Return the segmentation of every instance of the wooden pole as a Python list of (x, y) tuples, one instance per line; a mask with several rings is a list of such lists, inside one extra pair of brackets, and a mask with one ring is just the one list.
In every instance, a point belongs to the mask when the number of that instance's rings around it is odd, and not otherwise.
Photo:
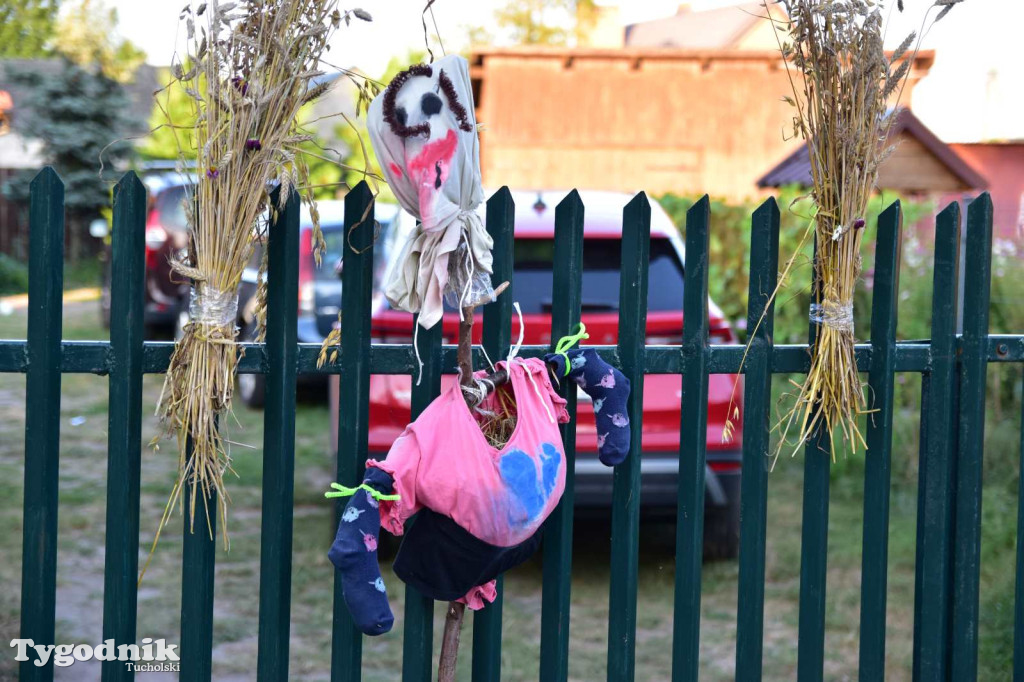
[[(465, 608), (464, 604), (453, 601), (448, 603), (438, 668), (438, 682), (454, 682), (455, 678), (458, 650)], [(474, 387), (472, 360), (472, 332), (475, 308), (494, 299), (508, 287), (508, 282), (504, 282), (496, 288), (493, 295), (471, 303), (462, 309), (462, 318), (460, 322), (457, 352), (457, 362), (460, 372), (460, 383), (462, 387)], [(508, 380), (507, 373), (498, 372), (491, 376), (496, 386)], [(473, 394), (462, 393), (470, 408), (478, 404), (478, 398)]]

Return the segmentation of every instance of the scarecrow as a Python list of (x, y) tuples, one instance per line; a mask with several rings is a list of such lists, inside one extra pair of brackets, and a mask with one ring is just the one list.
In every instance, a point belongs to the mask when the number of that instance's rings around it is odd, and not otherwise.
[(430, 64), (415, 65), (396, 76), (386, 90), (371, 103), (368, 114), (368, 131), (386, 180), (403, 208), (421, 223), (405, 245), (384, 291), (394, 308), (419, 314), (419, 325), (428, 330), (442, 318), (444, 300), (460, 310), (477, 301), (494, 299), (491, 281), (493, 244), (477, 211), (483, 199), (478, 140), (467, 60), (453, 54)]
[[(418, 314), (418, 326), (428, 329), (442, 319), (445, 303), (459, 311), (459, 381), (437, 398), (397, 439), (384, 460), (368, 460), (366, 477), (356, 489), (335, 483), (328, 497), (349, 497), (328, 557), (341, 573), (343, 595), (357, 628), (370, 636), (388, 632), (394, 623), (376, 556), (380, 529), (405, 536), (394, 565), (395, 574), (429, 598), (450, 602), (441, 658), (439, 679), (451, 679), (463, 608), (480, 609), (496, 597), (495, 578), (530, 557), (539, 545), (541, 525), (558, 504), (565, 486), (566, 462), (558, 425), (570, 418), (551, 380), (571, 379), (594, 396), (602, 461), (611, 466), (622, 461), (630, 445), (626, 406), (630, 382), (591, 350), (569, 349), (586, 336), (584, 329), (562, 341), (546, 359), (517, 357), (525, 333), (520, 312), (520, 339), (492, 373), (472, 371), (471, 336), (474, 308), (499, 296), (508, 283), (492, 288), (492, 242), (477, 211), (483, 200), (478, 143), (467, 61), (450, 55), (429, 65), (416, 65), (397, 75), (368, 108), (368, 131), (385, 177), (402, 206), (421, 222), (402, 250), (384, 291), (394, 308)], [(406, 533), (405, 524), (415, 514), (417, 520)]]

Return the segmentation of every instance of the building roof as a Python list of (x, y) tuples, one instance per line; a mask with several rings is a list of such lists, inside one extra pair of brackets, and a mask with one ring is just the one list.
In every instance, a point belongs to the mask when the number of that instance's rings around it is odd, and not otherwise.
[(625, 33), (625, 45), (631, 47), (670, 47), (686, 49), (739, 49), (742, 39), (756, 28), (765, 18), (765, 10), (761, 2), (748, 2), (743, 4), (695, 12), (686, 5), (682, 5), (674, 16), (652, 20), (626, 26)]
[[(907, 108), (902, 107), (894, 114), (896, 118), (889, 133), (891, 139), (896, 139), (903, 135), (910, 136), (918, 142), (940, 162), (951, 175), (966, 186), (973, 189), (981, 189), (987, 187), (987, 181), (978, 173), (953, 149), (936, 136)], [(770, 170), (757, 181), (757, 186), (761, 188), (772, 188), (793, 184), (808, 186), (812, 185), (810, 158), (807, 145), (804, 143), (781, 162)]]

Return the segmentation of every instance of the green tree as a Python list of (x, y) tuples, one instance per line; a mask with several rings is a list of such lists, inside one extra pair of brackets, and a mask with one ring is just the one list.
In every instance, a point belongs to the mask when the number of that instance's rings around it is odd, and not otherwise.
[(55, 27), (57, 50), (70, 60), (82, 66), (97, 65), (107, 77), (122, 83), (131, 81), (138, 67), (144, 62), (145, 53), (129, 41), (118, 37), (117, 30), (118, 19), (116, 10), (107, 7), (103, 0), (80, 0), (62, 12)]
[(195, 102), (178, 81), (173, 81), (169, 69), (161, 69), (158, 75), (162, 88), (155, 93), (153, 106), (149, 120), (150, 131), (137, 147), (142, 158), (174, 160), (183, 157), (188, 160), (194, 160), (197, 154), (191, 130), (195, 120)]
[[(123, 138), (128, 134), (124, 112), (128, 107), (122, 85), (97, 70), (85, 68), (66, 60), (60, 72), (44, 75), (34, 71), (11, 72), (11, 80), (23, 85), (27, 94), (22, 104), (30, 114), (17, 120), (19, 134), (42, 141), (44, 158), (61, 176), (65, 184), (65, 200), (72, 261), (82, 256), (88, 222), (97, 217), (110, 202), (109, 171), (103, 179), (99, 173), (101, 159), (107, 169), (122, 167), (131, 153), (131, 147)], [(17, 174), (3, 186), (2, 192), (14, 202), (27, 206), (30, 181), (35, 171)]]
[[(595, 0), (508, 0), (504, 6), (494, 12), (495, 26), (516, 45), (541, 45), (562, 46), (579, 41), (592, 27), (597, 15)], [(494, 36), (484, 26), (469, 29), (468, 37), (471, 44), (487, 44), (495, 42)]]
[[(780, 272), (791, 257), (797, 258), (788, 277), (780, 280), (774, 329), (775, 343), (801, 343), (806, 341), (813, 241), (803, 239), (813, 212), (813, 204), (806, 196), (806, 190), (795, 186), (780, 188), (776, 195), (781, 214), (780, 243)], [(742, 327), (746, 318), (750, 263), (750, 217), (759, 204), (752, 202), (730, 202), (714, 199), (710, 203), (713, 228), (710, 234), (709, 255), (709, 296), (721, 307), (727, 318)], [(889, 192), (871, 197), (866, 213), (867, 223), (862, 241), (863, 273), (872, 272), (878, 214), (899, 196)], [(870, 278), (865, 274), (861, 279), (855, 295), (854, 313), (858, 334), (866, 334), (870, 326)], [(686, 213), (700, 197), (666, 194), (657, 200), (684, 234)], [(928, 203), (902, 199), (904, 225), (911, 226), (932, 213), (933, 207)], [(901, 333), (911, 328), (910, 317), (900, 317)], [(928, 331), (921, 331), (908, 338), (924, 338)], [(911, 261), (912, 255), (905, 240), (904, 247)], [(745, 341), (745, 330), (740, 330)], [(905, 277), (902, 286), (909, 280)]]
[(0, 58), (32, 58), (46, 56), (52, 52), (50, 45), (54, 35), (59, 7), (59, 0), (3, 0), (0, 4)]

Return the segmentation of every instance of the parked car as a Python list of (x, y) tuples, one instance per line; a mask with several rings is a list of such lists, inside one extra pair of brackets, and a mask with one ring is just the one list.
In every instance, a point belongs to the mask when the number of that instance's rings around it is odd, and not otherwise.
[[(588, 344), (609, 345), (617, 343), (622, 208), (632, 197), (616, 193), (590, 192), (581, 194), (585, 208), (582, 296), (582, 318), (590, 335)], [(552, 268), (554, 245), (554, 209), (561, 196), (551, 192), (516, 192), (513, 294), (522, 309), (525, 328), (524, 344), (551, 344)], [(738, 555), (741, 464), (740, 442), (742, 407), (734, 431), (737, 440), (721, 442), (736, 377), (732, 375), (710, 375), (708, 408), (705, 533), (705, 553), (708, 558), (731, 558)], [(645, 378), (641, 473), (641, 507), (647, 516), (674, 515), (677, 500), (681, 389), (681, 376), (649, 375)], [(683, 318), (683, 242), (665, 210), (652, 201), (647, 333), (647, 345), (681, 344)], [(612, 471), (597, 459), (596, 425), (588, 395), (578, 392), (575, 504), (578, 510), (607, 508), (611, 505)], [(382, 457), (410, 420), (411, 377), (373, 375), (370, 386), (369, 448), (371, 456)], [(391, 309), (382, 298), (371, 320), (375, 343), (412, 343), (412, 315)], [(737, 340), (719, 308), (709, 301), (711, 343), (733, 343)], [(444, 343), (456, 343), (458, 333), (458, 314), (449, 310), (442, 319)], [(337, 425), (337, 390), (332, 390), (332, 429)], [(482, 325), (474, 326), (474, 343), (479, 343)], [(518, 336), (518, 320), (513, 320), (513, 339)], [(443, 381), (445, 386), (456, 379), (447, 375)], [(743, 391), (739, 386), (736, 393), (738, 402)]]
[[(187, 225), (183, 203), (195, 178), (189, 173), (180, 173), (160, 166), (142, 170), (141, 179), (147, 189), (148, 201), (145, 235), (145, 251), (144, 322), (147, 338), (158, 338), (162, 336), (177, 336), (188, 318), (189, 282), (171, 271), (169, 263), (177, 252), (187, 247)], [(110, 268), (105, 266), (102, 284), (101, 309), (104, 325), (110, 327)], [(110, 257), (106, 252), (104, 261), (109, 267)]]
[[(170, 260), (187, 247), (188, 233), (184, 207), (195, 177), (161, 167), (141, 174), (149, 196), (145, 238), (145, 296), (144, 319), (148, 338), (178, 337), (189, 319), (190, 282), (170, 270)], [(306, 206), (302, 207), (300, 214), (298, 329), (298, 342), (320, 344), (329, 332), (338, 315), (341, 296), (339, 269), (343, 251), (344, 202), (339, 200), (323, 200), (317, 202), (326, 249), (318, 269), (312, 253), (312, 221)], [(258, 245), (240, 283), (237, 325), (240, 339), (251, 340), (255, 335), (255, 293), (262, 246)], [(378, 221), (377, 280), (381, 280), (388, 261), (387, 248), (394, 243), (391, 230), (398, 229), (399, 208), (394, 204), (377, 202), (374, 218)], [(249, 407), (262, 407), (264, 400), (264, 376), (244, 374), (238, 377), (238, 396)], [(109, 327), (110, 283), (109, 270), (105, 270), (101, 298), (101, 311), (105, 324)], [(315, 375), (301, 375), (298, 380), (304, 388), (326, 386), (325, 377)]]
[[(344, 201), (319, 201), (320, 224), (326, 245), (321, 261), (321, 267), (317, 268), (312, 249), (312, 222), (307, 209), (303, 207), (300, 220), (299, 264), (298, 339), (300, 343), (322, 343), (337, 321), (340, 308), (342, 287), (340, 273), (344, 251)], [(379, 225), (374, 252), (374, 290), (379, 297), (385, 270), (389, 262), (390, 249), (394, 243), (393, 233), (401, 228), (402, 220), (411, 221), (412, 217), (401, 212), (396, 204), (377, 202), (375, 206), (375, 219)], [(260, 407), (264, 404), (265, 376), (256, 374), (240, 374), (238, 378), (239, 396), (245, 404), (251, 407)], [(253, 297), (249, 294), (243, 300), (240, 296), (240, 316), (241, 338), (251, 340), (256, 334)], [(257, 269), (260, 255), (258, 252), (243, 276), (243, 291), (255, 292)], [(326, 387), (327, 378), (323, 375), (300, 375), (298, 381), (304, 387)]]

